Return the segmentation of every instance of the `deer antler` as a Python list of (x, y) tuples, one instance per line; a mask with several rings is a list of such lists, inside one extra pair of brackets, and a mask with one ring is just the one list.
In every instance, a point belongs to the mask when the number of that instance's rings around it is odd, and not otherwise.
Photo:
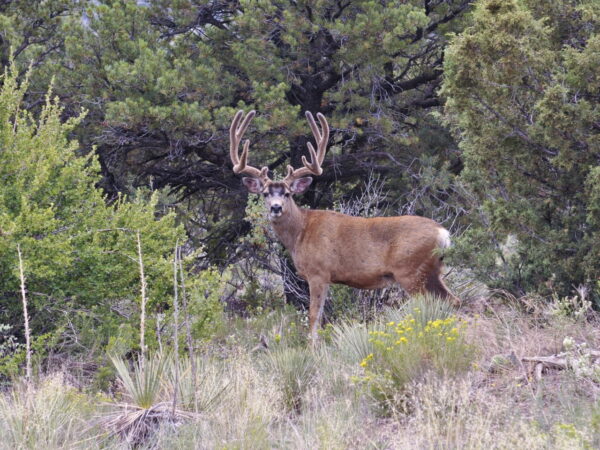
[(324, 159), (325, 153), (329, 138), (329, 127), (326, 118), (320, 113), (316, 113), (321, 126), (322, 131), (321, 133), (311, 113), (307, 110), (306, 116), (318, 147), (316, 151), (310, 142), (307, 143), (308, 149), (311, 156), (311, 162), (309, 163), (304, 155), (302, 161), (304, 166), (298, 169), (294, 170), (292, 166), (288, 165), (287, 172), (284, 182), (289, 185), (296, 179), (308, 175), (313, 175), (317, 176), (322, 174), (322, 170), (321, 165)]
[(244, 141), (241, 157), (238, 154), (239, 144), (241, 139), (249, 125), (255, 115), (255, 110), (250, 111), (242, 121), (244, 114), (241, 110), (236, 113), (233, 119), (230, 129), (230, 158), (233, 164), (233, 171), (237, 174), (243, 173), (262, 180), (264, 184), (269, 179), (268, 174), (268, 167), (264, 166), (260, 170), (255, 167), (247, 165), (247, 160), (250, 142), (249, 140)]

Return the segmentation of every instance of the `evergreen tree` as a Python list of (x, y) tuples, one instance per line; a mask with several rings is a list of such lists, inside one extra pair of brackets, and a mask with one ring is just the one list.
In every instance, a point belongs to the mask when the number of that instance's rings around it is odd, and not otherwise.
[[(228, 152), (228, 128), (235, 110), (242, 108), (260, 111), (248, 134), (252, 142), (252, 162), (282, 173), (288, 163), (299, 165), (310, 134), (302, 112), (324, 112), (334, 130), (323, 171), (305, 200), (313, 206), (332, 206), (335, 185), (348, 197), (359, 191), (369, 173), (384, 175), (393, 202), (414, 189), (424, 193), (413, 212), (436, 216), (432, 203), (452, 202), (448, 192), (449, 179), (441, 168), (457, 152), (451, 138), (431, 111), (439, 106), (437, 89), (441, 80), (443, 51), (448, 31), (459, 30), (468, 1), (290, 1), (159, 1), (148, 4), (130, 0), (90, 2), (83, 22), (72, 21), (65, 42), (65, 67), (76, 68), (59, 74), (73, 106), (83, 105), (91, 111), (86, 123), (84, 142), (97, 143), (105, 180), (103, 187), (110, 192), (126, 191), (132, 186), (169, 187), (186, 201), (188, 233), (200, 228), (211, 232), (198, 234), (208, 242), (208, 254), (215, 259), (228, 259), (242, 227), (243, 194), (238, 179), (231, 173)], [(440, 177), (428, 176), (441, 171)]]
[(593, 0), (528, 1), (510, 0), (482, 0), (477, 3), (473, 16), (473, 25), (456, 37), (446, 53), (444, 88), (447, 117), (460, 141), (465, 167), (463, 176), (477, 197), (468, 220), (473, 224), (462, 240), (462, 257), (482, 276), (498, 285), (519, 293), (535, 290), (544, 293), (555, 291), (565, 295), (581, 284), (598, 291), (600, 272), (599, 190), (600, 140), (600, 4)]

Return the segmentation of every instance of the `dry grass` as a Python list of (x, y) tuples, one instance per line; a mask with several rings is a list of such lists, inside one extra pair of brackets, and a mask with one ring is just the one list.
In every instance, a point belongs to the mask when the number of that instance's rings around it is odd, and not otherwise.
[(56, 373), (48, 376), (34, 384), (24, 383), (18, 383), (14, 385), (12, 391), (0, 396), (0, 449), (16, 449), (35, 448), (52, 449), (85, 447), (84, 441), (94, 435), (93, 426), (91, 428), (93, 408), (88, 405), (87, 397), (68, 384), (62, 374)]
[[(388, 418), (379, 417), (368, 395), (355, 380), (363, 374), (360, 362), (366, 350), (366, 327), (355, 323), (335, 324), (331, 342), (310, 353), (291, 336), (276, 343), (271, 339), (268, 350), (248, 351), (259, 342), (219, 344), (219, 359), (204, 357), (198, 360), (197, 380), (190, 380), (190, 362), (183, 359), (180, 364), (180, 401), (175, 412), (171, 400), (174, 387), (173, 358), (156, 362), (165, 366), (155, 372), (159, 382), (148, 380), (146, 385), (157, 390), (151, 401), (140, 406), (124, 384), (116, 398), (109, 401), (75, 391), (59, 376), (37, 384), (30, 397), (17, 385), (0, 399), (0, 448), (122, 448), (134, 445), (140, 448), (277, 448), (302, 449), (306, 448), (475, 449), (506, 449), (597, 448), (600, 444), (600, 388), (594, 381), (577, 376), (570, 370), (545, 372), (540, 382), (532, 378), (527, 365), (509, 364), (488, 370), (495, 355), (529, 356), (553, 353), (560, 350), (565, 335), (600, 348), (600, 333), (596, 316), (576, 320), (556, 316), (543, 309), (533, 314), (518, 302), (485, 305), (480, 316), (467, 315), (466, 339), (475, 347), (475, 363), (463, 373), (451, 379), (431, 375), (407, 385), (404, 391), (411, 408), (393, 410)], [(99, 414), (118, 440), (108, 438), (95, 428)], [(198, 403), (194, 402), (193, 384), (197, 386)], [(153, 368), (153, 358), (147, 358), (146, 369)], [(136, 375), (129, 368), (129, 376), (135, 385)], [(277, 328), (276, 333), (292, 332)]]

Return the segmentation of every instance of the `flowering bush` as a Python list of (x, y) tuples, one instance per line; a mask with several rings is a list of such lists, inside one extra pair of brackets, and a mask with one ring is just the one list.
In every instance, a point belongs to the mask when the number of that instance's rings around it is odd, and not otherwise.
[(412, 314), (398, 322), (390, 321), (379, 330), (369, 332), (373, 351), (364, 358), (360, 364), (363, 368), (365, 374), (361, 381), (367, 385), (373, 396), (384, 409), (388, 411), (391, 406), (405, 406), (405, 391), (409, 382), (417, 380), (429, 373), (440, 375), (454, 375), (469, 367), (473, 352), (471, 347), (467, 344), (461, 331), (465, 325), (453, 316), (444, 319), (430, 320), (425, 323), (418, 320)]

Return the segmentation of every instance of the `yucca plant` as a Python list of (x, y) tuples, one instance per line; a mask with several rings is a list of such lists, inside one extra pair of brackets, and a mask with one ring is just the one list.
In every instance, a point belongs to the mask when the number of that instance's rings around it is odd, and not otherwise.
[(313, 354), (304, 348), (290, 348), (285, 347), (272, 350), (267, 357), (267, 364), (282, 395), (284, 406), (288, 411), (300, 412), (302, 397), (308, 387), (314, 379), (316, 375), (317, 366)]
[(128, 398), (130, 403), (141, 408), (150, 408), (159, 401), (161, 390), (163, 386), (162, 379), (165, 375), (165, 370), (169, 357), (162, 355), (156, 355), (143, 363), (139, 361), (133, 363), (132, 371), (130, 372), (128, 365), (124, 360), (111, 356), (110, 358), (117, 372), (118, 380), (124, 389), (124, 393)]
[(411, 298), (399, 308), (395, 309), (390, 308), (384, 313), (385, 322), (399, 322), (403, 320), (409, 315), (421, 326), (425, 326), (428, 322), (438, 320), (444, 320), (450, 317), (455, 313), (455, 309), (448, 301), (435, 296), (425, 294), (423, 295), (415, 296)]
[(345, 322), (341, 322), (333, 325), (332, 337), (334, 347), (337, 349), (341, 358), (348, 363), (355, 364), (363, 360), (368, 354), (372, 353), (372, 344), (370, 341), (369, 331), (366, 325), (359, 323)]
[(116, 404), (117, 409), (103, 418), (102, 424), (110, 436), (119, 436), (132, 445), (140, 445), (144, 443), (162, 426), (172, 427), (187, 419), (195, 417), (193, 413), (184, 411), (175, 407), (172, 399), (167, 398), (165, 389), (166, 369), (171, 357), (161, 354), (157, 354), (152, 357), (146, 358), (144, 362), (139, 361), (133, 364), (131, 372), (126, 362), (119, 358), (110, 357), (117, 371), (117, 377), (123, 389), (124, 396), (128, 401)]

